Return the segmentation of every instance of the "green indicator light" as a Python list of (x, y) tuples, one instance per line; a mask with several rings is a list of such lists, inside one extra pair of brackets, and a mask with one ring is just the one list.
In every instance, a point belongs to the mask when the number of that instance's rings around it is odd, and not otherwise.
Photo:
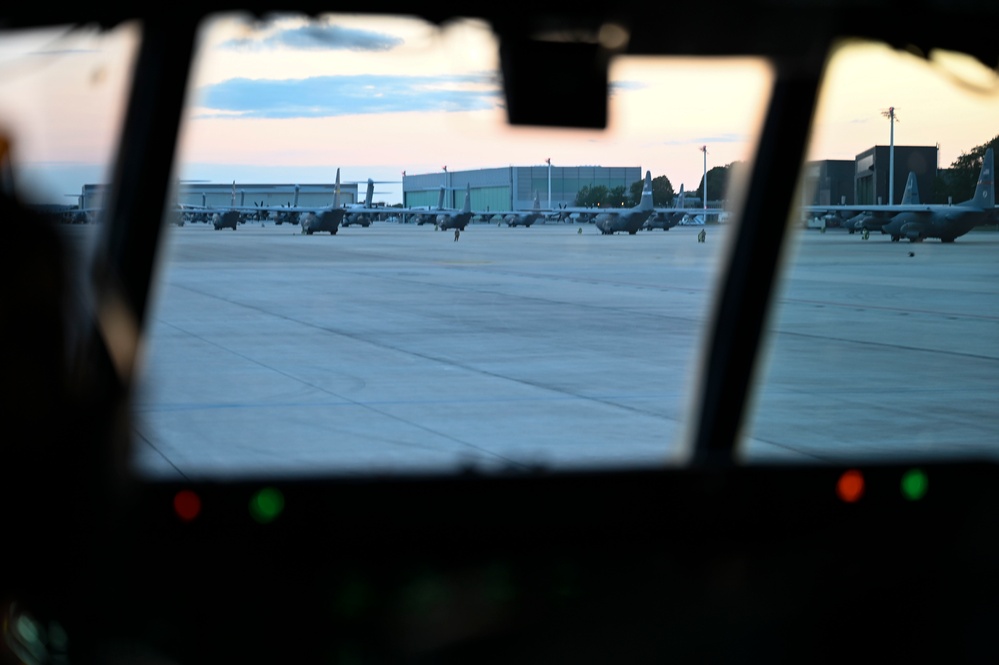
[(252, 497), (249, 506), (250, 513), (255, 520), (263, 524), (271, 522), (279, 516), (283, 509), (284, 505), (284, 499), (282, 493), (275, 488), (268, 487), (260, 490)]
[(925, 473), (919, 469), (911, 469), (904, 474), (901, 481), (901, 490), (903, 495), (908, 499), (914, 501), (922, 499), (926, 494), (928, 486), (928, 479)]

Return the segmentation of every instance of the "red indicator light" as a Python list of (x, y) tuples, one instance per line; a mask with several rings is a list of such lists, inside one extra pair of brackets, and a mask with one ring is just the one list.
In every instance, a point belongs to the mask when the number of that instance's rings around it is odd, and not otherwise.
[(842, 474), (837, 483), (836, 490), (837, 495), (842, 501), (850, 503), (858, 501), (864, 493), (865, 483), (864, 479), (860, 471), (856, 470), (848, 470)]
[(190, 490), (181, 490), (174, 497), (173, 504), (175, 512), (182, 521), (189, 522), (193, 520), (199, 515), (201, 508), (201, 501), (197, 494)]

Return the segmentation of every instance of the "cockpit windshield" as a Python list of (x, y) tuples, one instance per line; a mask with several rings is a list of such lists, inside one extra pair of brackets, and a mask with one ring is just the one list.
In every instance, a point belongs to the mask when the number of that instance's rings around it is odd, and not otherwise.
[[(728, 229), (728, 193), (752, 155), (771, 74), (764, 60), (615, 59), (610, 71), (608, 125), (604, 131), (512, 127), (507, 124), (495, 36), (479, 21), (463, 21), (439, 28), (417, 19), (335, 15), (310, 21), (288, 16), (257, 24), (229, 15), (206, 25), (181, 138), (178, 172), (184, 225), (170, 225), (137, 414), (136, 466), (152, 478), (315, 473), (348, 474), (587, 469), (660, 466), (680, 460), (694, 373)], [(531, 104), (570, 108), (576, 101), (540, 90)]]
[[(252, 18), (224, 13), (204, 22), (189, 89), (134, 405), (132, 467), (145, 478), (176, 479), (270, 475), (404, 474), (653, 467), (686, 463), (719, 277), (726, 264), (774, 75), (766, 59), (611, 56), (606, 130), (510, 126), (495, 36), (483, 21), (465, 20), (438, 26), (417, 18), (346, 14)], [(997, 325), (994, 247), (999, 241), (993, 175), (999, 95), (996, 73), (950, 53), (915, 54), (868, 43), (844, 42), (828, 63), (773, 307), (765, 331), (738, 454), (748, 464), (994, 455)], [(98, 234), (139, 30), (127, 23), (108, 31), (53, 30), (11, 34), (0, 51), (0, 113), (19, 192), (55, 216), (73, 248), (89, 247)], [(577, 101), (564, 85), (540, 86), (530, 104), (570, 110)]]
[[(829, 63), (804, 176), (802, 200), (782, 284), (773, 309), (754, 407), (741, 453), (748, 462), (835, 462), (992, 457), (997, 453), (995, 395), (999, 393), (999, 356), (994, 343), (999, 333), (999, 225), (994, 196), (994, 153), (999, 147), (999, 79), (996, 72), (951, 53), (933, 53), (929, 59), (870, 43), (846, 42), (835, 51)], [(892, 73), (871, 78), (869, 71)]]

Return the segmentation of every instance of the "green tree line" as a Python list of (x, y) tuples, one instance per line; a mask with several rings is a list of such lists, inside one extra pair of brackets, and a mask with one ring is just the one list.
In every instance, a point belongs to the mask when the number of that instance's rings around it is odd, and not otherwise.
[[(623, 186), (612, 189), (602, 185), (582, 187), (577, 194), (574, 205), (579, 206), (609, 208), (631, 207), (637, 205), (641, 197), (644, 180), (634, 181), (627, 189)], [(729, 165), (710, 169), (707, 173), (709, 197), (714, 201), (723, 200), (726, 196), (728, 180), (731, 169), (742, 162), (734, 162)], [(655, 207), (673, 207), (678, 193), (667, 176), (661, 175), (652, 179), (653, 203)], [(692, 191), (688, 190), (690, 198), (701, 199), (703, 183), (698, 183), (698, 187)]]
[(990, 140), (962, 154), (952, 163), (948, 169), (939, 171), (935, 180), (934, 193), (935, 202), (942, 203), (951, 202), (958, 203), (971, 199), (974, 194), (986, 150), (992, 148), (994, 154), (999, 153), (999, 134)]

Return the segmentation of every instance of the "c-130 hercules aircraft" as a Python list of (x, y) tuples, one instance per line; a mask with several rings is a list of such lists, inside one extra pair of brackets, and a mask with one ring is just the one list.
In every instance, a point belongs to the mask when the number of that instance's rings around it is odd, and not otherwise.
[(914, 182), (907, 185), (902, 204), (885, 205), (806, 206), (805, 211), (841, 215), (845, 212), (857, 213), (846, 223), (855, 225), (850, 230), (867, 229), (891, 236), (893, 243), (905, 238), (912, 242), (919, 242), (928, 238), (936, 238), (945, 243), (953, 242), (956, 238), (966, 234), (974, 228), (998, 218), (995, 203), (995, 179), (993, 150), (989, 148), (985, 153), (975, 192), (971, 199), (957, 204), (923, 204), (907, 201), (905, 196), (914, 190)]
[(362, 205), (343, 206), (340, 201), (340, 168), (336, 172), (333, 197), (330, 205), (315, 207), (297, 206), (297, 199), (293, 206), (233, 206), (231, 210), (240, 213), (250, 213), (271, 212), (281, 215), (298, 214), (302, 233), (308, 235), (318, 232), (327, 232), (334, 236), (347, 215), (358, 216), (358, 221), (354, 222), (366, 227), (370, 220), (360, 221), (363, 216), (386, 213), (385, 209), (371, 207), (371, 200), (373, 192), (373, 181), (369, 179), (366, 202)]
[(569, 207), (558, 209), (560, 220), (573, 214), (588, 215), (594, 215), (593, 221), (603, 235), (612, 235), (617, 232), (625, 232), (634, 236), (637, 232), (654, 212), (651, 171), (646, 171), (643, 187), (639, 204), (631, 208), (613, 209), (604, 209), (595, 213), (594, 208)]

